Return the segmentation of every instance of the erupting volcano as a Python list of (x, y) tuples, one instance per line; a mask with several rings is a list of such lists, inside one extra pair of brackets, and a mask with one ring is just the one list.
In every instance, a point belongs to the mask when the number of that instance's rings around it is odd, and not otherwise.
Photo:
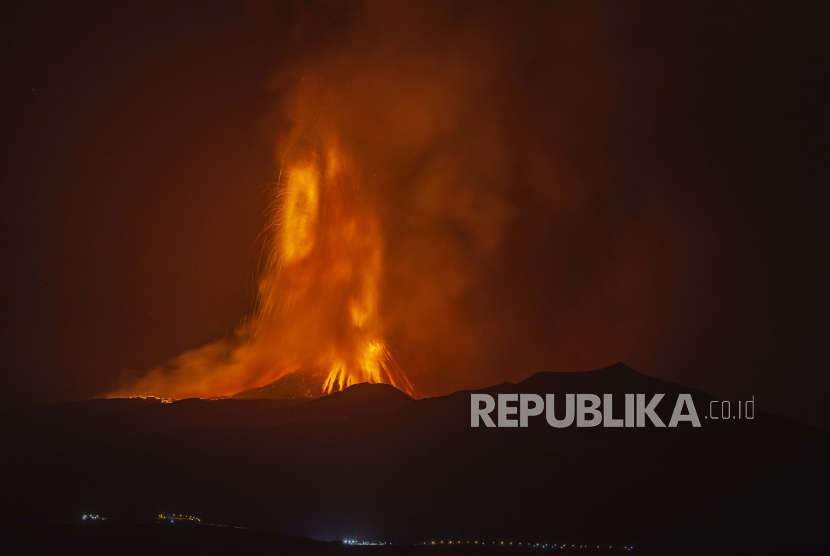
[(300, 377), (305, 389), (299, 395), (323, 395), (362, 382), (390, 384), (412, 395), (415, 390), (392, 356), (382, 337), (382, 325), (378, 309), (383, 269), (383, 235), (373, 207), (362, 188), (352, 157), (343, 149), (333, 128), (318, 121), (295, 130), (282, 157), (282, 167), (267, 225), (268, 239), (258, 291), (256, 312), (239, 326), (233, 338), (219, 340), (174, 358), (168, 368), (155, 369), (136, 382), (109, 395), (115, 396), (220, 397), (263, 386), (288, 375)]

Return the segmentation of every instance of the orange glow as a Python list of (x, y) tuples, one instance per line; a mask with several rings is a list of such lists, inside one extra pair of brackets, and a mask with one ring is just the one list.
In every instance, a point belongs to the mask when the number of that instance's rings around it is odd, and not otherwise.
[(285, 195), (283, 215), (282, 259), (288, 263), (293, 262), (306, 257), (313, 248), (314, 243), (319, 204), (319, 178), (316, 169), (312, 166), (292, 170), (290, 174), (289, 185)]
[(410, 394), (415, 394), (411, 384), (395, 361), (382, 337), (382, 326), (378, 310), (383, 270), (383, 235), (374, 209), (361, 186), (351, 156), (340, 146), (336, 133), (318, 121), (312, 126), (297, 128), (283, 159), (282, 172), (267, 223), (269, 238), (259, 283), (257, 309), (250, 319), (242, 324), (231, 339), (220, 340), (183, 354), (172, 361), (169, 369), (157, 369), (111, 396), (219, 397), (262, 386), (298, 369), (324, 370), (327, 374), (319, 394), (330, 393), (360, 382), (389, 383)]

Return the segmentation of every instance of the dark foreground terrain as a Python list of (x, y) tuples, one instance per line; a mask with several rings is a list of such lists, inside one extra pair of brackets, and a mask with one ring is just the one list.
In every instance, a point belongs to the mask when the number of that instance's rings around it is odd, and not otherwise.
[[(414, 401), (387, 385), (360, 385), (318, 400), (185, 400), (166, 405), (156, 400), (97, 400), (0, 412), (0, 516), (7, 541), (28, 546), (51, 542), (58, 548), (41, 553), (161, 553), (157, 546), (205, 546), (171, 553), (311, 553), (373, 551), (467, 551), (463, 547), (358, 547), (279, 537), (275, 533), (330, 540), (352, 539), (419, 542), (440, 539), (538, 542), (592, 546), (635, 546), (634, 553), (699, 554), (823, 554), (830, 546), (830, 440), (822, 431), (758, 411), (754, 420), (704, 420), (712, 396), (640, 374), (621, 365), (583, 373), (539, 373), (520, 383), (498, 385), (481, 392), (554, 393), (613, 393), (620, 402), (624, 393), (667, 394), (657, 411), (667, 423), (678, 393), (692, 393), (703, 427), (695, 428), (684, 422), (677, 428), (551, 428), (540, 415), (526, 428), (470, 428), (470, 392)], [(200, 527), (181, 531), (147, 524), (145, 529), (125, 522), (152, 522), (160, 512), (195, 514), (205, 523), (244, 526), (255, 530)], [(45, 523), (72, 520), (88, 512), (109, 517), (104, 530)], [(119, 550), (95, 546), (100, 533)], [(527, 549), (474, 546), (474, 550), (537, 550)]]
[(472, 555), (487, 556), (496, 555), (503, 556), (552, 553), (653, 554), (649, 550), (620, 545), (614, 546), (579, 544), (551, 545), (521, 542), (439, 540), (427, 545), (404, 542), (380, 545), (350, 545), (340, 541), (325, 542), (246, 529), (215, 525), (182, 523), (173, 524), (158, 521), (141, 523), (55, 523), (0, 525), (0, 542), (5, 554), (26, 555), (71, 554), (96, 556), (116, 554), (128, 556), (175, 555), (191, 554), (205, 556), (249, 555), (255, 556), (270, 554), (352, 556), (463, 556)]

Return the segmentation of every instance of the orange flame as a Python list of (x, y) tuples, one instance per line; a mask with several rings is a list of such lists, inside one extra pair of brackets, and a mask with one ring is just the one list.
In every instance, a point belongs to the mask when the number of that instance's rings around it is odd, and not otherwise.
[(412, 385), (396, 363), (382, 337), (382, 327), (378, 309), (383, 265), (383, 235), (373, 207), (360, 187), (352, 159), (341, 147), (335, 133), (318, 123), (313, 128), (298, 130), (286, 155), (282, 174), (268, 224), (270, 240), (266, 253), (265, 268), (258, 287), (258, 305), (255, 314), (238, 328), (233, 339), (220, 340), (176, 357), (168, 369), (155, 369), (129, 387), (109, 394), (113, 396), (154, 395), (168, 397), (218, 397), (261, 386), (297, 369), (324, 370), (327, 374), (320, 394), (329, 393), (360, 382), (389, 383), (410, 394), (415, 394)]

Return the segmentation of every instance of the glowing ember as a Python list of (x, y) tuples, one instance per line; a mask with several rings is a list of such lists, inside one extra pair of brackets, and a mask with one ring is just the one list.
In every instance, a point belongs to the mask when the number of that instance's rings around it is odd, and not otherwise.
[(268, 224), (270, 241), (258, 292), (258, 306), (254, 315), (239, 327), (234, 338), (217, 341), (174, 358), (169, 369), (156, 369), (132, 385), (109, 395), (152, 395), (178, 398), (227, 396), (243, 390), (262, 386), (298, 369), (323, 370), (326, 376), (320, 394), (336, 391), (360, 382), (389, 383), (412, 395), (414, 390), (384, 343), (378, 307), (383, 266), (383, 237), (374, 211), (359, 184), (352, 160), (339, 144), (336, 135), (319, 123), (297, 131), (284, 158), (283, 169)]

